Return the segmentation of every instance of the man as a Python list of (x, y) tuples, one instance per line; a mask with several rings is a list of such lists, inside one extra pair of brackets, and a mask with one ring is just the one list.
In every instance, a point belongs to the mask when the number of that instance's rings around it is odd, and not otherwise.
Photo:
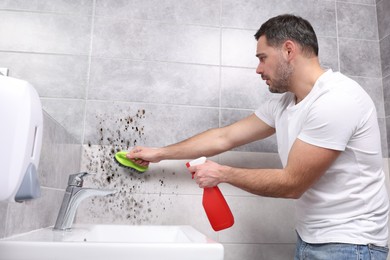
[(248, 117), (228, 126), (206, 131), (179, 143), (160, 148), (137, 147), (128, 153), (128, 157), (143, 165), (166, 159), (188, 159), (203, 156), (212, 156), (226, 151), (238, 146), (262, 139), (276, 133), (279, 153), (284, 169), (241, 169), (218, 164), (209, 160), (203, 165), (192, 167), (188, 170), (195, 173), (195, 179), (199, 187), (211, 187), (223, 182), (261, 196), (296, 199), (297, 224), (296, 229), (298, 236), (295, 259), (386, 259), (388, 251), (387, 244), (388, 197), (385, 185), (385, 177), (383, 171), (379, 128), (374, 104), (365, 91), (355, 82), (340, 73), (322, 69), (319, 64), (317, 39), (314, 30), (308, 21), (294, 15), (282, 15), (270, 19), (262, 25), (255, 35), (257, 42), (256, 55), (260, 61), (256, 71), (266, 82), (271, 92), (282, 94), (270, 100)]

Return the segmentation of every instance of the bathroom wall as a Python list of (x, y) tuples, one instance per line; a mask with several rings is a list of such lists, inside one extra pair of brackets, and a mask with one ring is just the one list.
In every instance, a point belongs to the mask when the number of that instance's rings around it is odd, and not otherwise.
[(40, 162), (38, 167), (38, 171), (41, 188), (41, 198), (20, 203), (14, 203), (0, 202), (0, 238), (41, 228), (53, 225), (56, 219), (61, 204), (65, 186), (69, 173), (74, 173), (78, 171), (80, 167), (81, 151), (81, 145), (60, 125), (48, 114), (44, 111), (43, 124), (43, 136)]
[[(377, 0), (377, 12), (378, 26), (380, 49), (381, 55), (382, 75), (383, 85), (384, 101), (385, 114), (387, 129), (390, 129), (390, 19), (389, 15), (390, 9), (390, 0)], [(390, 142), (390, 136), (388, 131), (387, 135), (387, 139), (388, 145)]]
[[(78, 140), (87, 143), (93, 127), (87, 121), (84, 134), (84, 118), (89, 119), (91, 107), (98, 101), (119, 101), (150, 105), (166, 116), (170, 107), (179, 107), (191, 114), (198, 112), (203, 116), (203, 110), (213, 111), (219, 125), (227, 124), (247, 114), (268, 96), (265, 84), (259, 81), (253, 70), (257, 62), (254, 56), (255, 41), (252, 36), (262, 22), (274, 15), (289, 12), (301, 15), (312, 22), (318, 34), (321, 48), (320, 56), (323, 66), (339, 70), (353, 77), (363, 85), (376, 102), (383, 133), (385, 129), (380, 63), (377, 23), (372, 18), (376, 16), (375, 0), (315, 1), (304, 0), (294, 1), (278, 1), (271, 5), (266, 1), (254, 1), (218, 0), (210, 2), (205, 0), (189, 1), (172, 0), (168, 1), (88, 0), (66, 1), (62, 0), (12, 1), (2, 0), (0, 4), (0, 14), (2, 18), (0, 33), (7, 36), (0, 39), (0, 65), (10, 68), (10, 76), (23, 78), (33, 83), (42, 98), (44, 108)], [(160, 145), (189, 136), (198, 131), (189, 127), (176, 136), (167, 129), (158, 140), (150, 140), (149, 144)], [(251, 146), (247, 149), (274, 152), (276, 148), (272, 139), (255, 148)], [(385, 141), (383, 149), (387, 153), (387, 145)], [(356, 48), (366, 50), (357, 53)]]
[[(384, 157), (388, 157), (386, 126), (388, 113), (384, 105), (383, 90), (386, 96), (386, 83), (381, 67), (380, 47), (386, 43), (381, 35), (388, 26), (376, 23), (377, 5), (388, 5), (388, 0), (348, 0), (344, 1), (280, 0), (275, 1), (255, 0), (240, 1), (236, 0), (171, 0), (167, 1), (93, 0), (68, 1), (62, 0), (39, 0), (35, 1), (0, 1), (0, 34), (9, 36), (0, 38), (0, 67), (9, 67), (11, 76), (23, 78), (33, 83), (41, 97), (45, 110), (71, 133), (83, 149), (81, 169), (97, 174), (86, 179), (85, 186), (117, 189), (118, 193), (113, 197), (87, 199), (80, 207), (76, 222), (151, 224), (187, 224), (195, 227), (225, 245), (226, 259), (290, 259), (293, 251), (295, 240), (293, 210), (293, 201), (257, 197), (225, 185), (220, 185), (236, 218), (236, 224), (230, 229), (216, 233), (210, 228), (201, 205), (202, 190), (198, 189), (184, 167), (184, 161), (167, 161), (153, 165), (146, 174), (137, 175), (117, 166), (112, 158), (114, 152), (137, 144), (159, 146), (170, 144), (212, 127), (224, 126), (248, 115), (260, 104), (271, 96), (266, 86), (255, 73), (256, 64), (254, 34), (261, 24), (274, 15), (288, 12), (300, 15), (311, 21), (318, 35), (320, 46), (320, 61), (323, 66), (347, 74), (359, 82), (373, 98), (377, 107), (383, 142), (382, 148)], [(280, 167), (275, 140), (272, 136), (267, 140), (244, 146), (214, 158), (218, 162), (237, 166), (256, 167)], [(60, 192), (67, 182), (64, 177), (58, 187)]]

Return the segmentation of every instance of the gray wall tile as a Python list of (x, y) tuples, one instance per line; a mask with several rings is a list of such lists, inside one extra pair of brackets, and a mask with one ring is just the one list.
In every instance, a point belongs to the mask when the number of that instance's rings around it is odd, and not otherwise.
[(65, 0), (36, 0), (32, 1), (16, 0), (2, 0), (0, 3), (0, 9), (17, 10), (32, 11), (55, 12), (68, 13), (87, 14), (91, 15), (93, 7), (93, 1), (89, 0), (75, 0), (71, 1)]
[(6, 231), (6, 225), (8, 210), (8, 203), (6, 202), (0, 202), (0, 238), (1, 238), (5, 237)]
[(153, 21), (123, 20), (118, 20), (113, 18), (101, 17), (96, 17), (93, 45), (93, 56), (148, 60), (169, 61), (206, 64), (215, 65), (219, 65), (219, 37), (220, 33), (218, 28), (185, 25), (178, 25), (159, 23)]
[(378, 42), (374, 41), (357, 40), (355, 39), (339, 38), (340, 64), (340, 71), (345, 74), (351, 76), (358, 76), (379, 78), (381, 77), (380, 56)]
[(375, 5), (378, 0), (337, 0), (337, 2), (344, 2), (353, 3), (360, 4)]
[(338, 35), (342, 37), (360, 39), (373, 40), (377, 40), (378, 38), (377, 20), (372, 18), (376, 16), (376, 7), (374, 6), (363, 5), (337, 2), (337, 17)]
[(61, 15), (38, 13), (4, 11), (0, 11), (0, 15), (2, 18), (2, 23), (0, 27), (0, 34), (8, 37), (1, 37), (0, 42), (0, 50), (31, 52), (57, 53), (72, 54), (89, 54), (90, 39), (91, 21), (91, 16), (67, 15)]
[[(386, 116), (384, 120), (381, 125), (382, 135), (387, 137), (384, 141), (382, 137), (382, 139), (385, 144), (385, 140), (387, 144), (388, 153), (385, 153), (386, 157), (390, 157), (390, 151), (389, 149), (390, 145), (389, 146), (390, 139), (390, 130), (389, 132), (390, 126), (390, 116), (389, 118), (390, 112), (390, 76), (388, 76), (383, 78), (383, 86), (384, 104), (385, 114)], [(383, 129), (387, 130), (388, 131), (383, 131)]]
[(221, 42), (222, 46), (222, 52), (221, 57), (222, 65), (231, 66), (235, 66), (256, 68), (258, 61), (256, 57), (256, 47), (257, 43), (253, 35), (255, 34), (256, 30), (247, 30), (227, 29), (223, 29)]
[(390, 76), (388, 76), (383, 78), (383, 90), (384, 102), (385, 116), (388, 117), (390, 116)]
[(255, 69), (232, 68), (222, 67), (221, 84), (221, 106), (225, 108), (254, 109), (256, 109), (273, 95), (268, 91), (268, 87), (262, 79), (260, 75), (256, 74)]
[(9, 68), (9, 76), (26, 80), (32, 84), (37, 91), (40, 97), (78, 98), (85, 98), (85, 93), (87, 84), (88, 62), (88, 56), (82, 56), (57, 55), (43, 54), (15, 53), (9, 52), (0, 52), (0, 67)]
[[(385, 119), (385, 123), (387, 131), (387, 139), (388, 145), (389, 143), (390, 138), (390, 134), (388, 130), (389, 128), (390, 130), (390, 117), (386, 117)], [(390, 150), (388, 149), (387, 159), (388, 158), (390, 157)], [(389, 148), (389, 144), (388, 146)]]
[(209, 108), (189, 107), (148, 104), (143, 104), (120, 102), (102, 102), (88, 101), (87, 106), (85, 136), (84, 143), (106, 145), (113, 145), (127, 147), (131, 147), (138, 144), (153, 146), (163, 146), (180, 141), (202, 131), (218, 126), (218, 109)]
[(381, 60), (382, 72), (382, 76), (385, 77), (389, 76), (390, 74), (390, 34), (380, 41)]
[[(380, 131), (382, 156), (385, 158), (388, 158), (389, 156), (389, 151), (387, 141), (387, 129), (386, 118), (378, 118), (379, 129)], [(386, 165), (382, 166), (387, 169), (389, 167)]]
[(111, 100), (115, 100), (152, 103), (161, 104), (174, 104), (187, 105), (208, 106), (219, 107), (219, 68), (207, 66), (181, 64), (161, 62), (142, 62), (138, 61), (105, 59), (93, 58), (91, 65), (90, 83), (88, 96), (90, 99)]
[[(264, 152), (277, 153), (277, 146), (276, 139), (275, 135), (267, 138), (263, 140), (254, 142), (252, 143), (235, 148), (234, 151), (258, 152)], [(254, 112), (250, 110), (237, 110), (221, 109), (221, 121), (220, 126), (226, 126), (246, 117)]]
[[(77, 173), (80, 169), (81, 157), (81, 144), (67, 132), (63, 126), (62, 126), (52, 118), (45, 114), (44, 119), (44, 126), (43, 133), (44, 137), (42, 141), (42, 149), (38, 171), (40, 183), (42, 186), (61, 189), (65, 189), (69, 174)], [(61, 157), (61, 160), (57, 159)]]
[(199, 0), (195, 1), (191, 0), (183, 0), (179, 1), (173, 0), (164, 0), (166, 1), (152, 0), (147, 1), (139, 0), (128, 1), (126, 0), (96, 0), (96, 15), (116, 17), (119, 18), (125, 18), (151, 20), (157, 20), (167, 22), (197, 24), (217, 26), (219, 25), (220, 10), (220, 0), (213, 1), (203, 0)]
[(221, 20), (222, 26), (238, 28), (254, 29), (257, 30), (263, 22), (274, 16), (286, 13), (291, 13), (299, 15), (308, 20), (312, 23), (314, 28), (319, 36), (336, 37), (336, 15), (334, 1), (319, 1), (303, 0), (299, 1), (289, 0), (282, 0), (272, 1), (272, 8), (267, 0), (250, 0), (245, 2), (234, 0), (227, 0), (222, 2), (222, 13)]
[(379, 32), (379, 39), (382, 39), (387, 36), (390, 35), (390, 15), (389, 17), (390, 9), (390, 1), (386, 0), (385, 0), (378, 2), (376, 7), (377, 9), (378, 30)]
[(84, 122), (85, 100), (75, 99), (53, 99), (41, 98), (42, 106), (45, 111), (46, 111), (68, 131), (77, 141), (77, 142), (81, 144), (83, 131)]
[(7, 231), (6, 236), (11, 236), (11, 235), (30, 231), (36, 229), (49, 226), (54, 225), (62, 200), (64, 192), (59, 190), (49, 189), (44, 187), (41, 189), (42, 195), (39, 199), (32, 200), (21, 203), (9, 203), (9, 212), (7, 224)]
[(376, 107), (378, 117), (382, 118), (385, 117), (384, 108), (382, 79), (380, 78), (376, 78), (356, 77), (350, 77), (359, 83), (370, 96), (374, 102)]
[(324, 69), (330, 68), (335, 71), (339, 71), (339, 60), (338, 51), (337, 38), (329, 37), (318, 37), (319, 52), (319, 56), (320, 64)]

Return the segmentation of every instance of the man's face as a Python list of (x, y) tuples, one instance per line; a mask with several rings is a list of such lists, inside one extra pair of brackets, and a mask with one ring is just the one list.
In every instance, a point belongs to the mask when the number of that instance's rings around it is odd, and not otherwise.
[(256, 73), (260, 74), (262, 78), (266, 83), (269, 87), (270, 92), (275, 93), (283, 93), (289, 90), (291, 76), (293, 72), (293, 68), (284, 57), (282, 48), (277, 48), (269, 46), (267, 43), (265, 36), (261, 36), (258, 41), (257, 46), (256, 55), (259, 59), (259, 64), (256, 70)]

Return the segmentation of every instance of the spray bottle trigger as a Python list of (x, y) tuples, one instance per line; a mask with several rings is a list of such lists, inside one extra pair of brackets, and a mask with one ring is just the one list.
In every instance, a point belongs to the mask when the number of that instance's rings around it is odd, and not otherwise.
[[(190, 162), (187, 162), (186, 165), (187, 169), (188, 168), (191, 166)], [(191, 171), (192, 179), (194, 179), (194, 174), (196, 173), (192, 172)]]
[[(199, 165), (205, 163), (205, 162), (207, 159), (207, 158), (203, 156), (203, 157), (198, 158), (192, 161), (186, 163), (186, 167), (189, 168), (189, 167)], [(192, 172), (191, 175), (192, 173), (192, 179), (194, 179), (194, 174), (196, 173)]]

